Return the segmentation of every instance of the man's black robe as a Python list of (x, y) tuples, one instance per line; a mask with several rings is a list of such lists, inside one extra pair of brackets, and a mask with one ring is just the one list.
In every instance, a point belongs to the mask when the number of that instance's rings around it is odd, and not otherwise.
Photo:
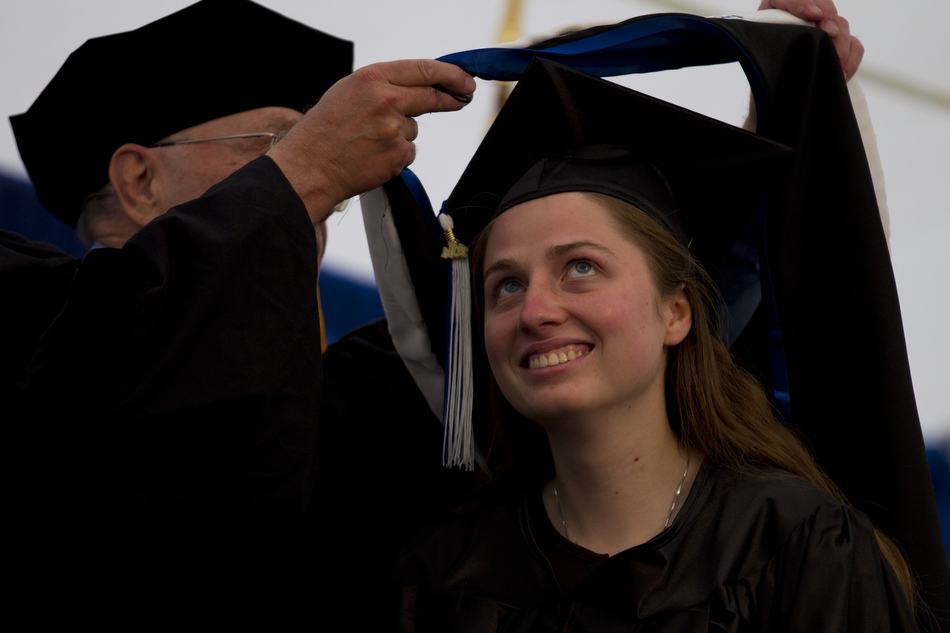
[[(13, 478), (10, 520), (24, 554), (20, 568), (26, 576), (69, 578), (70, 590), (101, 592), (104, 586), (86, 586), (73, 580), (89, 570), (113, 570), (105, 587), (165, 595), (172, 585), (308, 591), (308, 604), (379, 605), (389, 590), (392, 562), (404, 538), (458, 495), (469, 478), (444, 471), (439, 464), (440, 427), (393, 351), (384, 322), (369, 326), (330, 346), (322, 360), (316, 290), (318, 265), (314, 230), (301, 200), (269, 157), (247, 165), (197, 199), (170, 210), (136, 234), (122, 249), (95, 249), (81, 261), (9, 233), (0, 235), (0, 291), (3, 297), (2, 408)], [(390, 528), (368, 539), (364, 532), (382, 516)], [(334, 579), (319, 595), (310, 592), (327, 578)], [(322, 363), (333, 373), (324, 389)], [(376, 607), (370, 615), (383, 618), (389, 611)]]
[[(50, 483), (42, 497), (94, 520), (105, 516), (301, 514), (309, 499), (320, 397), (321, 359), (316, 290), (318, 264), (314, 232), (302, 202), (270, 159), (264, 158), (242, 169), (198, 199), (171, 210), (132, 237), (123, 249), (97, 249), (78, 263), (9, 237), (4, 243), (3, 290), (6, 299), (13, 289), (23, 297), (9, 304), (4, 319), (18, 321), (2, 330), (21, 350), (6, 366), (4, 407), (35, 435), (42, 424), (50, 458), (66, 459), (56, 466), (73, 469), (73, 482)], [(38, 447), (32, 468), (49, 469)]]

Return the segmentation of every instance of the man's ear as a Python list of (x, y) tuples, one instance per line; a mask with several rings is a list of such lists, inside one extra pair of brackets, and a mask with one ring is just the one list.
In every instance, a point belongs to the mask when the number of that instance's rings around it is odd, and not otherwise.
[(692, 324), (692, 314), (691, 305), (684, 289), (681, 289), (678, 293), (669, 299), (668, 307), (669, 309), (669, 318), (667, 322), (667, 330), (664, 342), (666, 346), (674, 346), (679, 344), (685, 339), (691, 328)]
[(130, 143), (121, 146), (114, 153), (109, 164), (109, 178), (116, 192), (124, 213), (138, 226), (142, 227), (165, 211), (162, 199), (162, 180), (159, 173), (160, 167), (153, 153), (147, 148), (137, 144)]

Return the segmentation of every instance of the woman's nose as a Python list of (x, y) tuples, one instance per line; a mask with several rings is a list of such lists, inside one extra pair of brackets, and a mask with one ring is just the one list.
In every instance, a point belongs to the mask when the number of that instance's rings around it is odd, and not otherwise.
[(566, 314), (561, 304), (559, 294), (547, 284), (537, 283), (529, 285), (526, 290), (520, 318), (522, 329), (526, 331), (533, 331), (556, 325), (564, 321)]

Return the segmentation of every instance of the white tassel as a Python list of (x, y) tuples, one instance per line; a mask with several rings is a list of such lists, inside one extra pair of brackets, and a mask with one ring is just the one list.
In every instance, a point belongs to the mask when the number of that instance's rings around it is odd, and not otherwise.
[(443, 420), (443, 465), (447, 467), (460, 466), (469, 471), (474, 469), (474, 441), (472, 425), (473, 381), (471, 338), (471, 281), (467, 247), (460, 243), (453, 233), (454, 225), (452, 218), (446, 214), (440, 214), (439, 219), (448, 243), (440, 257), (452, 260), (452, 295), (450, 299), (448, 334), (445, 365), (446, 377), (446, 389)]

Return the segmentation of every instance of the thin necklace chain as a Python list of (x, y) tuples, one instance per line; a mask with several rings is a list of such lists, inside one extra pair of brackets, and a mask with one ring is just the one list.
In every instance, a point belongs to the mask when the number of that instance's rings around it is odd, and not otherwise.
[(686, 466), (681, 480), (674, 495), (670, 510), (664, 525), (664, 530), (668, 527), (671, 521), (674, 509), (675, 509), (677, 501), (681, 493), (689, 471), (690, 459), (690, 452), (687, 446), (687, 457)]
[[(674, 495), (670, 510), (666, 519), (663, 530), (668, 528), (670, 523), (679, 498), (688, 475), (691, 455), (687, 446), (687, 456), (686, 465), (681, 479)], [(570, 540), (569, 534), (566, 525), (565, 518), (561, 504), (557, 487), (556, 480), (552, 482), (556, 505), (561, 523), (563, 533), (566, 539)]]
[(556, 504), (561, 522), (564, 535), (567, 540), (571, 540), (570, 539), (566, 525), (564, 515), (559, 498), (558, 490), (556, 485), (556, 481), (553, 482), (553, 487)]

